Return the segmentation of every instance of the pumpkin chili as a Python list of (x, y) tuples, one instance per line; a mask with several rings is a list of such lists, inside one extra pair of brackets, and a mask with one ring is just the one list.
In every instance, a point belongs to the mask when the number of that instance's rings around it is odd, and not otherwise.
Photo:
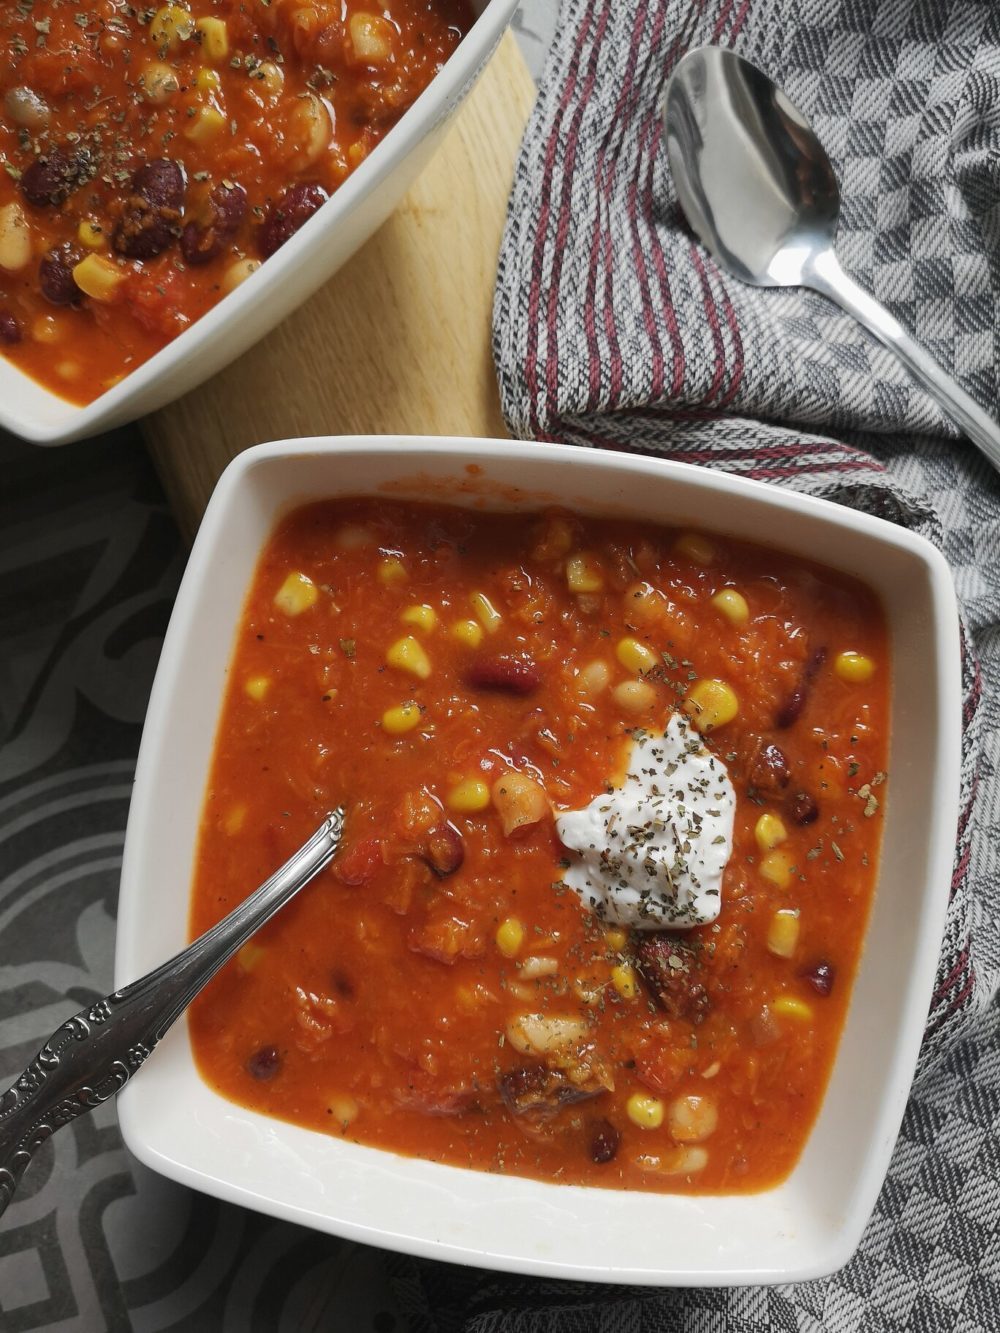
[(119, 0), (94, 0), (80, 8), (68, 0), (13, 0), (0, 15), (0, 352), (46, 387), (77, 404), (91, 401), (139, 366), (246, 279), (315, 213), (431, 81), (472, 24), (467, 0), (306, 0), (184, 0), (145, 7)]
[[(805, 1144), (833, 1064), (874, 890), (885, 795), (890, 664), (885, 620), (875, 595), (859, 582), (804, 560), (718, 536), (561, 512), (500, 514), (362, 498), (309, 505), (284, 518), (262, 553), (238, 632), (204, 808), (192, 901), (191, 932), (205, 931), (300, 844), (330, 807), (349, 808), (344, 846), (331, 868), (244, 948), (193, 1006), (190, 1029), (200, 1074), (226, 1098), (324, 1133), (464, 1167), (588, 1185), (694, 1192), (759, 1191), (787, 1176)], [(566, 811), (610, 810), (632, 760), (665, 744), (675, 732), (712, 773), (700, 816), (693, 796), (676, 801), (691, 830), (673, 860), (674, 878), (699, 864), (699, 828), (712, 849), (728, 842), (717, 917), (678, 930), (641, 918), (625, 924), (572, 888)], [(642, 844), (668, 789), (659, 778), (628, 837)], [(734, 800), (728, 833), (721, 797), (728, 781)]]

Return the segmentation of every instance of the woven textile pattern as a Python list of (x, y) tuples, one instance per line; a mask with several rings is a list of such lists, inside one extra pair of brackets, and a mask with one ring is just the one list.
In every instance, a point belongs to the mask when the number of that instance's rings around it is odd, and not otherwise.
[[(723, 276), (685, 230), (676, 208), (662, 144), (658, 111), (666, 76), (687, 47), (724, 39), (780, 79), (820, 130), (847, 185), (841, 240), (846, 264), (904, 317), (979, 398), (995, 404), (997, 302), (985, 237), (995, 222), (987, 202), (1000, 155), (1000, 95), (992, 118), (968, 119), (969, 99), (994, 69), (1000, 94), (1000, 12), (978, 3), (919, 0), (720, 4), (600, 0), (598, 4), (568, 3), (520, 163), (499, 279), (494, 329), (505, 411), (518, 434), (660, 453), (820, 493), (910, 525), (946, 547), (970, 621), (965, 676), (965, 763), (954, 894), (923, 1064), (928, 1064), (995, 992), (1000, 974), (999, 835), (982, 813), (1000, 807), (996, 773), (1000, 736), (995, 697), (983, 700), (981, 665), (996, 680), (1000, 553), (996, 478), (964, 445), (951, 445), (936, 409), (886, 354), (820, 296), (751, 289)], [(838, 442), (800, 428), (808, 422), (838, 427)]]
[(731, 46), (771, 73), (812, 121), (835, 162), (845, 197), (838, 246), (845, 264), (996, 414), (1000, 275), (1000, 5), (979, 0), (564, 0), (553, 48), (520, 159), (501, 259), (495, 310), (495, 348), (505, 413), (516, 435), (654, 453), (809, 491), (912, 527), (942, 547), (952, 567), (964, 612), (963, 791), (948, 921), (917, 1082), (883, 1192), (856, 1258), (834, 1278), (793, 1287), (652, 1293), (497, 1277), (399, 1260), (394, 1268), (416, 1332), (465, 1333), (746, 1333), (750, 1331), (1000, 1330), (1000, 1016), (994, 999), (1000, 975), (1000, 481), (882, 349), (824, 299), (804, 293), (752, 290), (721, 274), (683, 226), (669, 176), (658, 114), (666, 77), (687, 49), (709, 42)]

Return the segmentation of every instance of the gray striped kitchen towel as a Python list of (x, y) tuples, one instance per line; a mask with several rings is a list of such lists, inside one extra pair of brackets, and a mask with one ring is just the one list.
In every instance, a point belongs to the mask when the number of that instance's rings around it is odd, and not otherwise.
[(1000, 4), (995, 0), (564, 0), (555, 40), (520, 157), (501, 257), (495, 308), (495, 348), (504, 412), (518, 436), (657, 454), (809, 491), (910, 526), (940, 544), (951, 564), (964, 612), (964, 764), (950, 909), (917, 1082), (883, 1192), (856, 1258), (830, 1280), (774, 1288), (661, 1292), (518, 1279), (400, 1259), (392, 1267), (415, 1333), (745, 1333), (769, 1330), (998, 1332), (1000, 1319), (1000, 843), (1000, 481), (882, 349), (820, 296), (746, 288), (720, 273), (684, 226), (669, 175), (658, 113), (666, 78), (686, 49), (706, 43), (730, 45), (776, 78), (817, 128), (838, 169), (845, 198), (839, 245), (844, 263), (996, 414), (1000, 301)]

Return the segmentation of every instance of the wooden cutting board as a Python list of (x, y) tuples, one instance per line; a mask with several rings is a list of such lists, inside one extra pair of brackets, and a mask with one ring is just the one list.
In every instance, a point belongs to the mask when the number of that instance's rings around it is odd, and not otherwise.
[(491, 352), (491, 315), (496, 263), (516, 156), (536, 90), (512, 33), (508, 33), (454, 122), (440, 150), (386, 224), (326, 286), (262, 342), (206, 384), (142, 422), (143, 432), (183, 531), (193, 536), (217, 478), (234, 455), (250, 445), (268, 440), (320, 434), (388, 433), (504, 436)]

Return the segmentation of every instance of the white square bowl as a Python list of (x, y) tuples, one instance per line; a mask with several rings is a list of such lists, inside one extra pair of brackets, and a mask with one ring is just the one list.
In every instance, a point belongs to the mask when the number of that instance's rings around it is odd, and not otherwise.
[(153, 411), (198, 386), (251, 347), (323, 285), (381, 225), (437, 149), (453, 114), (471, 89), (502, 36), (518, 0), (470, 0), (477, 20), (444, 67), (398, 122), (322, 208), (249, 279), (118, 384), (87, 405), (77, 406), (41, 385), (8, 360), (0, 356), (0, 426), (32, 442), (47, 445), (61, 444), (118, 426)]
[(352, 1239), (440, 1259), (565, 1278), (665, 1285), (712, 1285), (799, 1281), (827, 1274), (850, 1259), (876, 1200), (903, 1114), (930, 998), (949, 890), (958, 810), (960, 747), (960, 667), (957, 607), (944, 558), (926, 540), (886, 522), (801, 495), (677, 463), (559, 446), (492, 441), (348, 438), (263, 445), (237, 457), (218, 484), (195, 544), (165, 641), (139, 757), (123, 865), (116, 971), (119, 986), (149, 970), (184, 945), (199, 820), (231, 651), (257, 558), (278, 516), (299, 503), (323, 497), (384, 493), (504, 509), (556, 502), (582, 511), (697, 526), (786, 549), (861, 577), (880, 594), (889, 622), (893, 668), (889, 794), (877, 894), (840, 1049), (819, 1117), (799, 1162), (783, 1185), (757, 1195), (696, 1197), (575, 1187), (459, 1169), (360, 1146), (245, 1110), (214, 1093), (197, 1073), (185, 1024), (179, 1023), (118, 1103), (127, 1146), (146, 1164), (183, 1183), (240, 1204)]

